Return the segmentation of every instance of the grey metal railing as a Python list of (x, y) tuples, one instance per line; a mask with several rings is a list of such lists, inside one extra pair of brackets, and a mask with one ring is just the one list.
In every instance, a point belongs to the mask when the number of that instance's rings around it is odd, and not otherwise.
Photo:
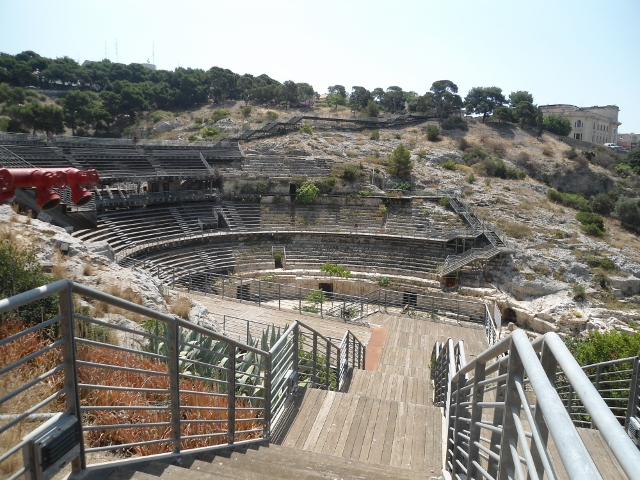
[[(62, 280), (0, 301), (0, 413), (0, 470), (2, 477), (12, 480), (39, 469), (56, 468), (71, 452), (75, 472), (87, 467), (86, 453), (105, 451), (136, 456), (173, 457), (181, 453), (263, 441), (269, 438), (274, 418), (285, 404), (290, 393), (299, 386), (335, 389), (343, 389), (351, 369), (364, 366), (364, 346), (349, 333), (339, 346), (301, 322), (295, 322), (268, 351), (237, 341), (206, 328), (66, 280)], [(76, 425), (65, 440), (71, 447), (45, 465), (37, 463), (31, 454), (22, 455), (24, 449), (32, 452), (36, 433), (58, 417), (48, 420), (54, 413), (61, 413)], [(88, 316), (88, 307), (80, 307), (80, 298), (94, 302), (94, 308), (111, 311), (132, 320), (125, 324), (116, 324)], [(41, 302), (56, 299), (61, 313), (44, 319)], [(136, 457), (117, 462), (136, 462)]]
[[(561, 398), (556, 391), (556, 372), (559, 368), (585, 409), (610, 451), (628, 478), (639, 479), (640, 453), (589, 379), (556, 333), (548, 333), (531, 342), (523, 330), (517, 330), (467, 364), (458, 367), (451, 358), (452, 341), (446, 348), (433, 349), (443, 358), (436, 361), (435, 378), (451, 375), (447, 425), (447, 452), (445, 468), (457, 479), (476, 478), (500, 479), (515, 478), (610, 478), (610, 472), (599, 472), (589, 451), (575, 427)], [(440, 405), (445, 406), (441, 392), (437, 398)], [(550, 454), (554, 448), (558, 455)]]

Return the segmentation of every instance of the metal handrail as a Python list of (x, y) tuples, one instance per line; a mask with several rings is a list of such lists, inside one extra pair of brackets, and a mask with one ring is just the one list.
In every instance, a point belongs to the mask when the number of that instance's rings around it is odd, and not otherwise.
[[(436, 392), (439, 403), (446, 395), (446, 387), (451, 392), (447, 410), (447, 451), (446, 468), (454, 478), (540, 478), (544, 475), (556, 479), (559, 466), (549, 455), (550, 440), (554, 443), (560, 456), (560, 462), (570, 478), (602, 478), (596, 467), (590, 454), (575, 428), (555, 385), (556, 369), (560, 368), (573, 390), (582, 402), (615, 458), (629, 478), (640, 478), (637, 466), (640, 461), (640, 454), (592, 383), (556, 333), (548, 333), (531, 343), (523, 330), (516, 330), (508, 337), (501, 340), (467, 364), (455, 364), (452, 357), (453, 342), (434, 346)], [(443, 385), (443, 378), (450, 375), (450, 386)], [(492, 410), (493, 421), (487, 419)]]
[[(50, 411), (59, 411), (76, 418), (82, 432), (78, 437), (78, 455), (73, 462), (74, 473), (86, 469), (87, 452), (126, 450), (157, 458), (172, 457), (184, 452), (193, 452), (253, 443), (268, 440), (277, 415), (298, 386), (343, 390), (353, 368), (364, 368), (364, 345), (350, 332), (345, 333), (345, 340), (339, 345), (301, 322), (294, 322), (268, 352), (247, 343), (237, 341), (204, 327), (66, 280), (61, 280), (0, 301), (0, 318), (7, 322), (20, 313), (28, 312), (26, 305), (58, 295), (61, 313), (33, 326), (24, 326), (24, 318), (15, 332), (0, 339), (0, 351), (11, 355), (0, 355), (0, 374), (19, 372), (21, 384), (0, 394), (0, 408), (4, 414), (0, 434), (20, 428), (20, 422), (28, 420), (28, 427), (37, 428), (51, 417)], [(127, 316), (134, 315), (148, 319), (144, 330), (114, 324), (74, 312), (74, 295), (108, 304)], [(1, 452), (0, 463), (6, 472), (4, 461), (16, 463), (21, 451), (31, 440), (28, 436)], [(24, 369), (37, 359), (49, 359), (47, 372)], [(28, 461), (9, 475), (13, 480), (37, 467)], [(34, 397), (25, 410), (16, 400), (30, 394)], [(134, 457), (118, 464), (140, 461)], [(35, 350), (20, 345), (38, 345)]]

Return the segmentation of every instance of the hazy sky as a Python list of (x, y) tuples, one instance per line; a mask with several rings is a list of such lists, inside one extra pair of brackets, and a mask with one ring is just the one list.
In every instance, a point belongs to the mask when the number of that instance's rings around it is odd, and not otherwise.
[(506, 95), (515, 90), (528, 90), (538, 104), (566, 103), (581, 106), (614, 104), (620, 107), (621, 134), (640, 131), (640, 0), (439, 0), (234, 0), (130, 1), (112, 0), (0, 0), (0, 51), (13, 54), (29, 49), (49, 58), (68, 56), (81, 61), (106, 58), (124, 63), (153, 61), (153, 47), (155, 43), (155, 62), (159, 69), (224, 67), (240, 74), (266, 74), (280, 81), (308, 82), (321, 94), (331, 85), (363, 86), (369, 89), (396, 85), (423, 94), (435, 80), (448, 79), (456, 83), (463, 98), (473, 86), (500, 86)]

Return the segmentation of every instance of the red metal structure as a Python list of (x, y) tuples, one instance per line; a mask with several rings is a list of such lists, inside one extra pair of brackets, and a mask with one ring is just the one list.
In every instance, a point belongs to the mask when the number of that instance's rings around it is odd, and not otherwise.
[(15, 195), (16, 188), (35, 188), (37, 193), (37, 203), (40, 208), (46, 210), (56, 207), (61, 201), (60, 195), (51, 189), (55, 188), (60, 189), (70, 186), (72, 197), (72, 202), (79, 206), (85, 205), (92, 199), (92, 195), (86, 187), (92, 187), (98, 185), (99, 177), (97, 170), (91, 169), (84, 171), (75, 168), (59, 169), (38, 169), (2, 168), (0, 172), (0, 201), (9, 200)]

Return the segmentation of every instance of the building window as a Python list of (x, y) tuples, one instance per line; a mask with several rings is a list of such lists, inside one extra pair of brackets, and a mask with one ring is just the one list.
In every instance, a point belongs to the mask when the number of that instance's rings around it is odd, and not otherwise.
[(578, 120), (575, 124), (575, 125), (577, 128), (581, 128), (583, 126), (581, 120)]
[(575, 139), (581, 140), (582, 138), (582, 134), (580, 133), (575, 133), (574, 136)]

